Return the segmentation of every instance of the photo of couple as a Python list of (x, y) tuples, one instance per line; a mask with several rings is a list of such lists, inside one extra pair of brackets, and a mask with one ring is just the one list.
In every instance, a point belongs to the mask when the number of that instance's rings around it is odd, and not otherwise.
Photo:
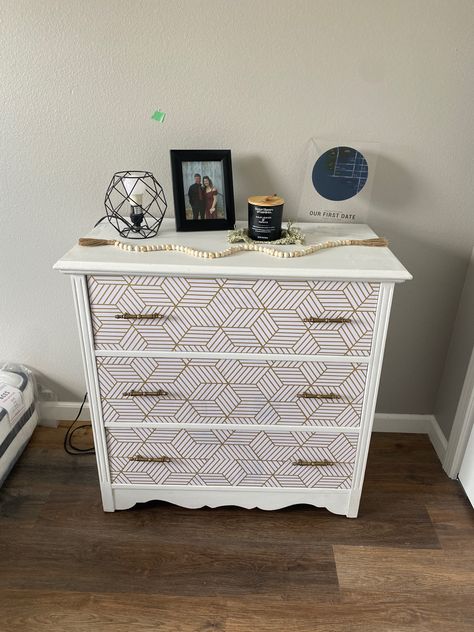
[(185, 184), (184, 189), (186, 193), (186, 218), (189, 220), (212, 220), (225, 218), (225, 207), (222, 182), (223, 181), (222, 166), (220, 162), (206, 162), (201, 163), (193, 162), (183, 162), (182, 166), (183, 170), (183, 180)]
[(201, 183), (201, 175), (197, 173), (194, 176), (194, 183), (189, 187), (188, 194), (189, 203), (191, 207), (193, 220), (204, 219), (213, 219), (217, 217), (217, 198), (218, 192), (212, 181), (208, 176), (204, 176)]
[(226, 149), (203, 150), (199, 149), (183, 150), (173, 150), (170, 153), (174, 201), (174, 208), (177, 231), (198, 231), (229, 230), (235, 226), (235, 216), (232, 173), (231, 151)]

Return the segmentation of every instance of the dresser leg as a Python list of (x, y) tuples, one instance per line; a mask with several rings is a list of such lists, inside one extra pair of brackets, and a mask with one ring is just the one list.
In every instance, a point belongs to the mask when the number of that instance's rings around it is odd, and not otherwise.
[(348, 505), (347, 510), (346, 516), (350, 518), (357, 518), (359, 509), (361, 495), (362, 489), (357, 490), (353, 489), (350, 496)]
[(103, 508), (104, 512), (115, 512), (115, 504), (112, 490), (110, 484), (106, 483), (101, 483), (100, 485)]

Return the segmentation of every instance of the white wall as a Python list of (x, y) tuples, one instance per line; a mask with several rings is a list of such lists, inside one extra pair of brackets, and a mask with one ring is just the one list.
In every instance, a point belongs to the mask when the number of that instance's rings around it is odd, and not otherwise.
[[(57, 389), (59, 399), (79, 399), (84, 386), (70, 291), (67, 280), (51, 270), (52, 263), (102, 215), (104, 189), (115, 170), (152, 169), (172, 200), (169, 148), (232, 148), (237, 212), (244, 217), (246, 196), (274, 190), (288, 199), (286, 209), (297, 208), (307, 140), (312, 136), (379, 142), (382, 146), (373, 195), (372, 226), (392, 240), (392, 247), (416, 278), (397, 290), (378, 407), (383, 412), (432, 413), (473, 237), (471, 155), (473, 136), (471, 110), (474, 97), (472, 84), (474, 7), (472, 0), (333, 0), (205, 0), (199, 1), (127, 0), (3, 0), (0, 6), (1, 88), (5, 101), (1, 111), (1, 319), (0, 357), (24, 361), (43, 373), (45, 382)], [(168, 113), (163, 126), (149, 118), (158, 106)]]

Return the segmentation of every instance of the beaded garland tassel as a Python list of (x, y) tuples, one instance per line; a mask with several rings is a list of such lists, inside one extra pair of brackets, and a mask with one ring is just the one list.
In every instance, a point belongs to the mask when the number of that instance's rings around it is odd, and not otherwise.
[(360, 240), (350, 239), (333, 240), (307, 246), (299, 250), (285, 251), (255, 243), (244, 243), (218, 251), (206, 251), (186, 246), (175, 244), (164, 244), (142, 245), (129, 244), (113, 239), (79, 238), (79, 245), (88, 247), (109, 245), (125, 251), (136, 252), (147, 252), (170, 251), (183, 253), (194, 257), (212, 259), (230, 256), (239, 252), (248, 251), (259, 252), (271, 256), (281, 258), (294, 258), (309, 255), (321, 250), (343, 246), (357, 246), (384, 247), (388, 246), (388, 241), (384, 238), (376, 238)]

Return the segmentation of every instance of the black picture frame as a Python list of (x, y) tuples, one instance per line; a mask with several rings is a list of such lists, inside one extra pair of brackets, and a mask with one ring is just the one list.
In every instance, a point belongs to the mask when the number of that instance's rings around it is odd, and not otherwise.
[[(235, 214), (231, 154), (231, 150), (197, 149), (189, 150), (171, 149), (170, 154), (176, 226), (176, 231), (193, 231), (226, 230), (234, 228), (235, 224)], [(192, 208), (188, 193), (191, 185), (195, 183), (194, 173), (201, 175), (201, 185), (205, 176), (210, 178), (217, 191), (216, 198), (216, 218), (207, 218), (203, 215), (208, 214), (207, 210)], [(203, 170), (212, 171), (215, 175), (211, 178), (211, 173), (201, 173), (202, 163), (220, 163), (220, 166), (210, 164)], [(196, 168), (193, 168), (189, 163), (196, 163)]]

